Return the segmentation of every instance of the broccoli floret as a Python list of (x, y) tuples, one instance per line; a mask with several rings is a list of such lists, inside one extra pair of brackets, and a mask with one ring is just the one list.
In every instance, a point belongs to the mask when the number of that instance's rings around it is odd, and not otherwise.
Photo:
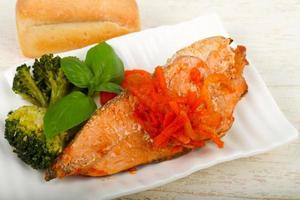
[(44, 107), (46, 107), (48, 103), (47, 102), (47, 96), (43, 93), (41, 91), (37, 86), (31, 75), (30, 70), (30, 66), (29, 68), (26, 64), (22, 64), (24, 65), (19, 66), (16, 71), (16, 74), (13, 81), (13, 91), (21, 96), (26, 100), (31, 102), (32, 104)]
[(26, 163), (36, 169), (44, 169), (49, 167), (54, 160), (62, 151), (70, 136), (66, 133), (63, 133), (57, 136), (52, 139), (46, 139), (46, 138), (43, 132), (43, 120), (46, 110), (45, 108), (34, 106), (24, 106), (14, 111), (9, 113), (5, 122), (5, 137), (9, 143), (14, 149), (14, 151), (18, 156), (21, 159)]
[(53, 53), (48, 55), (44, 55), (38, 60), (36, 59), (33, 66), (33, 77), (37, 85), (44, 94), (48, 97), (49, 101), (50, 104), (54, 103), (66, 94), (69, 88), (69, 83), (64, 74), (61, 68), (60, 63), (60, 57), (56, 56), (57, 57), (53, 57)]
[(62, 150), (65, 145), (73, 136), (75, 132), (62, 133), (51, 139), (47, 139), (44, 134), (43, 127), (43, 120), (47, 107), (61, 98), (71, 91), (73, 84), (69, 83), (60, 66), (60, 57), (55, 57), (51, 54), (42, 56), (40, 59), (36, 59), (32, 67), (28, 66), (25, 64), (18, 67), (13, 83), (13, 91), (32, 103), (34, 106), (24, 106), (14, 111), (9, 113), (5, 122), (5, 137), (13, 148), (15, 153), (26, 163), (37, 169), (44, 169), (48, 167)]
[(14, 78), (13, 85), (13, 91), (32, 103), (33, 104), (38, 106), (45, 107), (55, 102), (65, 95), (70, 91), (70, 83), (66, 78), (60, 66), (60, 57), (57, 56), (55, 57), (51, 54), (47, 55), (43, 55), (40, 59), (36, 59), (32, 67), (32, 75), (30, 68), (26, 65), (22, 65), (17, 68), (17, 72)]

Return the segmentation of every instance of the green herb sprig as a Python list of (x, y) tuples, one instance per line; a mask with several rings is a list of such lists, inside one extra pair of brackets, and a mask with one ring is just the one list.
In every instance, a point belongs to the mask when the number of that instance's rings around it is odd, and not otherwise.
[(112, 47), (104, 42), (93, 47), (88, 51), (84, 62), (75, 57), (66, 57), (61, 59), (61, 67), (65, 75), (70, 82), (79, 88), (87, 90), (87, 94), (80, 91), (74, 91), (69, 94), (50, 106), (47, 111), (44, 118), (44, 131), (47, 138), (51, 138), (80, 124), (88, 119), (93, 114), (97, 107), (92, 97), (98, 92), (104, 91), (107, 92), (119, 93), (123, 90), (120, 85), (124, 77), (124, 66), (122, 61), (114, 51)]

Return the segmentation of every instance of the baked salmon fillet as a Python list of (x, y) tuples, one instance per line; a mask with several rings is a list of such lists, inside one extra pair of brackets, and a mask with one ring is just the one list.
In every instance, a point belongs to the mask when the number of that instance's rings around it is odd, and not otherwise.
[[(57, 177), (60, 178), (67, 176), (81, 175), (90, 176), (104, 176), (114, 174), (131, 168), (140, 165), (172, 158), (175, 156), (188, 152), (190, 148), (182, 148), (176, 151), (170, 146), (166, 146), (163, 148), (153, 148), (153, 141), (139, 123), (134, 119), (133, 114), (137, 100), (130, 92), (126, 90), (97, 110), (53, 164), (46, 172), (45, 180), (49, 180)], [(230, 45), (233, 40), (221, 36), (217, 36), (198, 41), (187, 47), (177, 52), (173, 57), (169, 59), (166, 65), (162, 67), (165, 78), (167, 88), (181, 97), (191, 91), (199, 94), (205, 92), (208, 94), (211, 100), (211, 106), (214, 111), (222, 116), (220, 124), (215, 132), (220, 138), (231, 127), (234, 119), (232, 115), (234, 108), (239, 100), (247, 92), (247, 85), (242, 75), (244, 67), (247, 63), (245, 52), (245, 47), (239, 46), (233, 49)], [(207, 91), (203, 91), (192, 82), (190, 78), (190, 72), (194, 67), (198, 68), (204, 78), (204, 85), (207, 79), (214, 79), (213, 83), (208, 87)], [(224, 92), (224, 90), (220, 90), (222, 80), (218, 79), (225, 79), (229, 82), (231, 92)], [(219, 76), (212, 76), (217, 73)]]

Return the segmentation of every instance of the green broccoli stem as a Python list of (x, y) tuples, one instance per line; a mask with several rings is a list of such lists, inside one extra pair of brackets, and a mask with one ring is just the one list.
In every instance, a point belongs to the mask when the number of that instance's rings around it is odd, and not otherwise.
[[(48, 105), (47, 99), (46, 98), (38, 87), (35, 82), (32, 78), (29, 71), (29, 69), (28, 67), (23, 65), (17, 69), (17, 74), (14, 79), (13, 90), (14, 91), (18, 94), (32, 103), (43, 107), (47, 107)], [(27, 93), (22, 91), (26, 91), (22, 89), (22, 83), (25, 83), (28, 90), (31, 90), (31, 93)], [(24, 80), (21, 79), (23, 78)]]
[(51, 78), (49, 78), (49, 81), (51, 85), (52, 90), (51, 93), (50, 101), (50, 105), (56, 102), (64, 96), (65, 96), (68, 91), (69, 86), (69, 82), (65, 79), (63, 71), (60, 69), (58, 73), (57, 79), (55, 81), (52, 77), (53, 77), (52, 73), (51, 76), (50, 74)]
[(35, 99), (36, 97), (35, 101), (33, 100), (30, 101), (34, 101), (31, 103), (35, 103), (41, 106), (42, 107), (47, 107), (48, 105), (47, 101), (45, 97), (36, 85), (32, 79), (31, 79), (27, 81), (33, 82), (31, 83), (32, 87), (32, 88), (35, 92), (36, 96)]

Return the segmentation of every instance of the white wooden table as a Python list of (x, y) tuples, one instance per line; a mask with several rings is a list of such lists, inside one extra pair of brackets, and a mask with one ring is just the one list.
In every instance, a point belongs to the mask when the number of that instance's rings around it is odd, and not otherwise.
[[(138, 0), (144, 29), (165, 24), (172, 24), (214, 11), (219, 14), (227, 30), (236, 41), (247, 46), (248, 54), (252, 63), (256, 66), (281, 109), (287, 117), (299, 130), (300, 126), (300, 0), (288, 0), (284, 1), (276, 0), (236, 0), (232, 1), (226, 0), (147, 0)], [(139, 199), (245, 199), (300, 199), (300, 138), (296, 141), (265, 154), (248, 158), (236, 160), (203, 170), (177, 181), (158, 188), (121, 198), (130, 200)], [(3, 68), (18, 64), (27, 59), (21, 56), (18, 47), (15, 28), (14, 8), (15, 0), (0, 0), (0, 67)]]

